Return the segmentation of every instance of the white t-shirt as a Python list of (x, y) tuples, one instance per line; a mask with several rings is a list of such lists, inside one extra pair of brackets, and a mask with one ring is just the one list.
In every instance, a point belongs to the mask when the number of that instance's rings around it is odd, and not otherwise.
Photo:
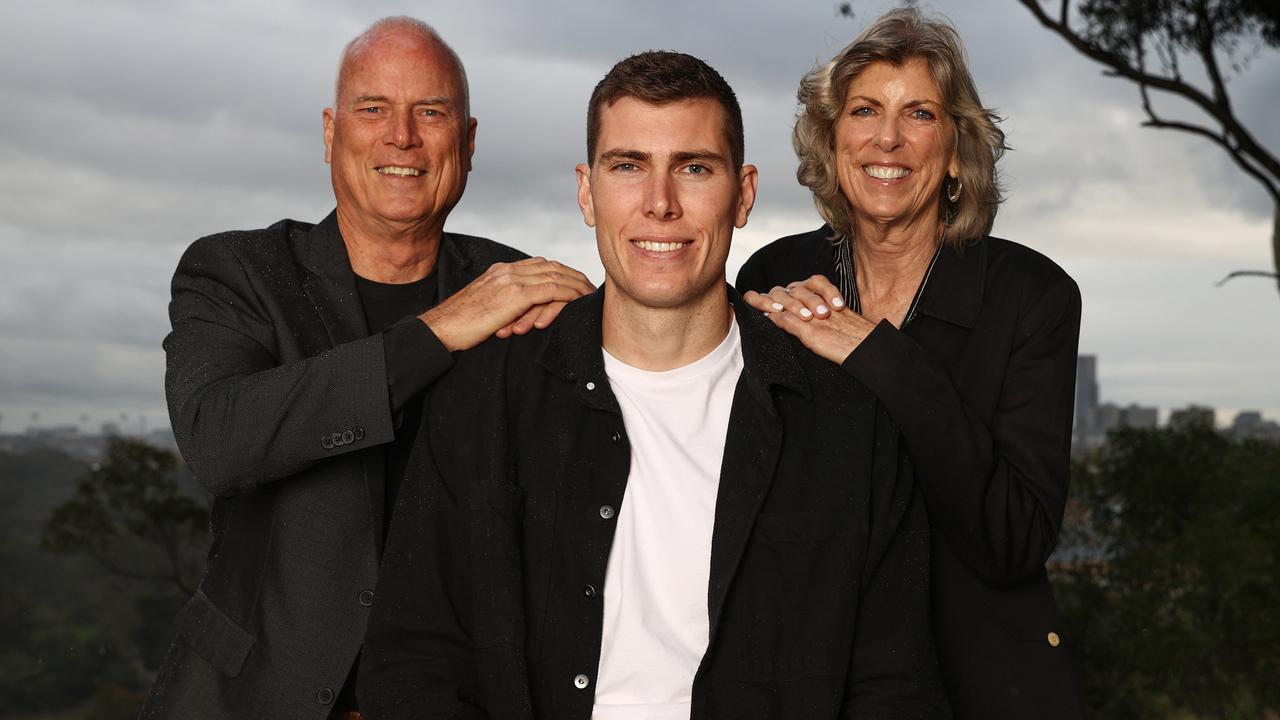
[(689, 720), (693, 679), (709, 642), (708, 593), (712, 533), (718, 484), (734, 391), (743, 367), (740, 338), (735, 321), (723, 342), (707, 355), (689, 365), (671, 371), (651, 372), (631, 367), (604, 352), (605, 370), (620, 406), (631, 447), (631, 462), (628, 480), (607, 567), (603, 599), (603, 632), (593, 720)]

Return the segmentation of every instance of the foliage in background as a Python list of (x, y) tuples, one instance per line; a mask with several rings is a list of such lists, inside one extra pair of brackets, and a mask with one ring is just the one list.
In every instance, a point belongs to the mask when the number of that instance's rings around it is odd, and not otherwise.
[(1063, 536), (1063, 562), (1054, 577), (1062, 612), (1074, 636), (1073, 653), (1086, 701), (1098, 718), (1156, 718), (1187, 710), (1199, 718), (1255, 718), (1280, 707), (1280, 602), (1280, 446), (1256, 441), (1234, 442), (1201, 422), (1180, 427), (1112, 432), (1106, 446), (1073, 469), (1072, 507)]
[[(1280, 290), (1280, 158), (1256, 139), (1232, 103), (1228, 86), (1232, 76), (1244, 73), (1253, 58), (1265, 50), (1280, 50), (1280, 2), (1273, 0), (1064, 0), (1019, 0), (1042, 24), (1087, 57), (1104, 65), (1108, 76), (1124, 78), (1136, 84), (1145, 116), (1144, 127), (1175, 130), (1203, 137), (1219, 146), (1243, 172), (1261, 184), (1274, 203), (1273, 271), (1238, 271), (1226, 276), (1255, 275), (1274, 277)], [(1199, 119), (1192, 121), (1158, 112), (1152, 100), (1153, 91), (1167, 98), (1177, 98), (1194, 110)], [(1057, 6), (1047, 11), (1043, 5)]]
[(0, 578), (0, 688), (0, 718), (20, 718), (35, 712), (43, 720), (128, 720), (135, 717), (172, 634), (172, 621), (200, 571), (200, 562), (207, 543), (207, 510), (174, 454), (129, 439), (113, 443), (101, 463), (90, 466), (56, 451), (0, 452)]
[(111, 438), (103, 462), (92, 467), (80, 481), (72, 498), (56, 508), (44, 529), (43, 544), (48, 551), (61, 554), (86, 554), (110, 573), (131, 580), (172, 584), (184, 597), (193, 593), (199, 576), (210, 516), (206, 506), (181, 493), (176, 455), (135, 439)]

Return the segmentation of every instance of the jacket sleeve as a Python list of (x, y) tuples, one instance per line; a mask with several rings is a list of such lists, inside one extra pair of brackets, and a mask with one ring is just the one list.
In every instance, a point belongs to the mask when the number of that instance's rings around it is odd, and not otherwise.
[(930, 528), (923, 501), (914, 483), (911, 458), (899, 446), (899, 430), (878, 402), (869, 510), (870, 526), (851, 664), (841, 719), (932, 720), (950, 717), (940, 677), (931, 628), (930, 553)]
[[(195, 477), (216, 497), (251, 491), (261, 484), (292, 475), (317, 461), (391, 441), (395, 434), (383, 335), (376, 335), (341, 345), (297, 362), (281, 364), (277, 356), (279, 326), (269, 315), (249, 274), (232, 248), (215, 236), (195, 242), (182, 258), (173, 278), (170, 311), (172, 330), (166, 339), (166, 391), (174, 434)], [(437, 376), (452, 364), (448, 352), (442, 346), (425, 361)]]
[(905, 436), (933, 527), (971, 570), (994, 586), (1014, 585), (1039, 575), (1056, 544), (1066, 502), (1075, 371), (1081, 308), (1080, 294), (1075, 282), (1063, 274), (1048, 289), (1032, 298), (1018, 315), (994, 415), (986, 420), (965, 403), (946, 369), (911, 337), (882, 321), (842, 365), (880, 397)]

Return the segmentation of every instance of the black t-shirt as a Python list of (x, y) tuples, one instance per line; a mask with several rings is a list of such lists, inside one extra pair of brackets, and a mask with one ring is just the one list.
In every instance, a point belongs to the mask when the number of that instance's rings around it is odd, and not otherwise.
[[(385, 512), (380, 542), (385, 539), (400, 486), (406, 472), (408, 459), (418, 432), (422, 417), (421, 393), (424, 387), (420, 377), (422, 340), (431, 333), (424, 323), (417, 322), (397, 325), (403, 320), (417, 316), (438, 303), (438, 286), (435, 272), (420, 280), (404, 284), (387, 284), (356, 276), (357, 288), (370, 332), (383, 334), (390, 401), (393, 412), (399, 413), (394, 441), (385, 447)], [(336, 711), (357, 710), (355, 694), (359, 663), (358, 659), (334, 705)]]
[[(357, 276), (357, 286), (369, 329), (376, 333), (383, 333), (400, 320), (419, 315), (437, 303), (437, 280), (434, 272), (420, 280), (403, 284), (381, 283)], [(405, 374), (396, 372), (396, 366), (413, 362), (413, 357), (399, 357), (391, 338), (387, 338), (386, 356), (393, 411), (402, 412), (395, 434), (395, 441), (386, 447), (386, 481), (383, 538), (388, 528), (396, 497), (407, 466), (408, 457), (417, 434), (421, 419), (420, 389), (414, 387), (414, 397), (397, 397), (397, 383)]]

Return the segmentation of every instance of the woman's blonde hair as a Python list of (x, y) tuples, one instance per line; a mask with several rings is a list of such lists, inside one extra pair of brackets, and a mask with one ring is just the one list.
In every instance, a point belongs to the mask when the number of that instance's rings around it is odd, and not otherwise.
[(964, 47), (955, 29), (945, 21), (927, 19), (915, 8), (901, 8), (882, 15), (829, 62), (804, 75), (798, 93), (799, 107), (792, 143), (800, 162), (796, 175), (801, 184), (811, 189), (818, 210), (839, 236), (853, 236), (853, 209), (841, 190), (836, 169), (834, 130), (843, 110), (847, 90), (852, 80), (872, 63), (883, 61), (901, 66), (914, 59), (923, 60), (942, 94), (943, 105), (956, 127), (956, 149), (962, 190), (958, 202), (950, 202), (947, 192), (954, 192), (952, 180), (941, 182), (938, 200), (944, 242), (960, 244), (985, 236), (991, 230), (999, 203), (1004, 200), (995, 165), (1007, 148), (1003, 132), (996, 126), (1000, 116), (982, 105), (966, 63)]

